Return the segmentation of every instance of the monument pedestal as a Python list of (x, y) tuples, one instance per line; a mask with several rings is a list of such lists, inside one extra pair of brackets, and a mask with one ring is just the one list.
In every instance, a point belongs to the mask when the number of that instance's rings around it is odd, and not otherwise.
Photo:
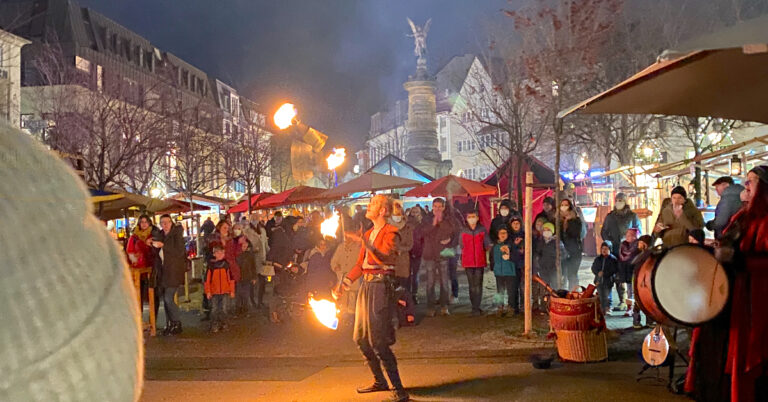
[(418, 69), (415, 77), (403, 84), (408, 93), (409, 102), (407, 127), (407, 148), (405, 157), (406, 161), (421, 170), (436, 178), (442, 177), (449, 173), (452, 166), (451, 161), (442, 161), (438, 147), (436, 107), (436, 97), (435, 93), (436, 83), (432, 78), (428, 76), (424, 69)]

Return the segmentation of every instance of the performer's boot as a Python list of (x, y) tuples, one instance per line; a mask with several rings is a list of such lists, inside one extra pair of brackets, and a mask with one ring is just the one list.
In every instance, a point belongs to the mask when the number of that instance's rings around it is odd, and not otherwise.
[(357, 391), (359, 393), (367, 393), (385, 391), (389, 390), (389, 387), (382, 371), (380, 363), (378, 359), (375, 361), (367, 361), (366, 365), (368, 366), (372, 373), (374, 378), (374, 383), (368, 386), (358, 388)]
[(397, 402), (404, 402), (410, 399), (402, 384), (395, 356), (389, 349), (387, 353), (382, 355), (382, 363), (387, 372), (388, 377), (393, 389), (392, 398), (391, 396), (390, 401)]

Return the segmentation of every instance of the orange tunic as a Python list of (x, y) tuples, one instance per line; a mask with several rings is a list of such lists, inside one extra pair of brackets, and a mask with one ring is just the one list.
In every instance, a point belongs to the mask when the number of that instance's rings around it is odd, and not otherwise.
[(354, 281), (364, 274), (394, 274), (394, 268), (397, 262), (398, 253), (397, 248), (400, 237), (397, 228), (390, 224), (385, 224), (381, 229), (371, 244), (369, 239), (374, 229), (369, 229), (365, 234), (363, 238), (363, 243), (356, 264), (347, 275), (348, 280)]

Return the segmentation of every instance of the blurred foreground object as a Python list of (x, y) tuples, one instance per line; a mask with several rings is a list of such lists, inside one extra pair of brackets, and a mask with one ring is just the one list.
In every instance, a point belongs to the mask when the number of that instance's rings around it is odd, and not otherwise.
[(84, 185), (71, 169), (33, 138), (14, 128), (0, 124), (0, 222), (0, 243), (3, 249), (3, 274), (5, 286), (0, 287), (0, 315), (3, 319), (0, 329), (0, 401), (25, 401), (80, 400), (87, 401), (138, 401), (142, 387), (143, 359), (141, 324), (128, 270), (122, 253), (93, 213)]

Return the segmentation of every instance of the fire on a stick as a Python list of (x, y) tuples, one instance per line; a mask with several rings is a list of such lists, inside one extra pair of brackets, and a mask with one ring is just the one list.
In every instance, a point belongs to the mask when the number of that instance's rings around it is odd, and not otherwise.
[(346, 154), (345, 148), (334, 148), (332, 153), (331, 153), (326, 160), (328, 165), (328, 170), (334, 170), (343, 163), (345, 158)]
[(297, 112), (293, 104), (289, 103), (285, 103), (278, 109), (274, 115), (274, 123), (279, 129), (283, 130), (293, 124), (293, 120), (296, 118)]
[(340, 220), (340, 216), (338, 212), (335, 212), (332, 216), (322, 222), (320, 226), (320, 230), (322, 235), (334, 238), (336, 238)]
[(310, 306), (319, 322), (330, 329), (336, 330), (338, 326), (338, 320), (337, 316), (338, 310), (334, 302), (324, 299), (316, 300), (310, 296), (309, 301)]

